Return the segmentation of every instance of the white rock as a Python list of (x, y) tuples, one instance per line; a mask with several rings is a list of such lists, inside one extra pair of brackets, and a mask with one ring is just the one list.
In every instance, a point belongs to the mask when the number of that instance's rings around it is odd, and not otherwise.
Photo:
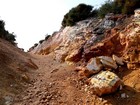
[(121, 85), (121, 81), (119, 77), (115, 74), (113, 72), (107, 71), (103, 71), (95, 75), (90, 78), (90, 86), (92, 91), (96, 93), (95, 94), (99, 95), (100, 96), (104, 94), (108, 94), (114, 92), (116, 89), (117, 91), (117, 88)]
[(137, 9), (133, 12), (135, 12), (133, 21), (137, 24), (140, 25), (140, 9)]
[(125, 96), (128, 98), (129, 98), (129, 95)]
[(5, 105), (12, 105), (13, 101), (13, 97), (11, 96), (6, 96), (4, 97), (5, 101)]
[(135, 13), (134, 17), (136, 18), (140, 18), (140, 9), (137, 9), (134, 11)]
[(100, 59), (98, 58), (91, 58), (86, 67), (87, 69), (93, 73), (97, 73), (101, 70), (103, 66), (100, 62)]
[(123, 88), (122, 84), (121, 86), (120, 84), (120, 90), (124, 89)]
[(126, 94), (124, 93), (122, 93), (121, 96), (121, 98), (126, 98)]
[(123, 59), (116, 56), (117, 55), (112, 55), (113, 60), (117, 62), (116, 63), (120, 65), (124, 65), (123, 60)]
[(105, 56), (101, 56), (97, 58), (100, 58), (101, 63), (106, 67), (111, 67), (109, 68), (117, 69), (117, 67), (118, 67), (116, 63), (111, 57)]

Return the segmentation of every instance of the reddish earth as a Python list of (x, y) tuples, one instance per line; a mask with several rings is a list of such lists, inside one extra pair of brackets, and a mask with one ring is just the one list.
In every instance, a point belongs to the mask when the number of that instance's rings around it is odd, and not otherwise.
[[(135, 105), (139, 105), (140, 103), (140, 71), (139, 69), (135, 70), (130, 70), (126, 69), (126, 66), (120, 68), (118, 72), (117, 70), (116, 72), (123, 81), (124, 82), (124, 86), (122, 90), (119, 90), (112, 94), (99, 97), (90, 92), (85, 90), (85, 79), (87, 78), (81, 78), (75, 70), (75, 66), (70, 66), (65, 63), (58, 62), (60, 61), (56, 59), (55, 58), (53, 54), (52, 54), (41, 56), (43, 55), (36, 55), (30, 54), (30, 55), (21, 51), (7, 42), (6, 42), (2, 40), (0, 42), (0, 56), (1, 58), (0, 63), (1, 61), (0, 68), (0, 81), (0, 97), (1, 95), (0, 101), (0, 105), (11, 105), (9, 104), (18, 105), (106, 105), (130, 105), (134, 104)], [(127, 95), (127, 97), (123, 98), (120, 96), (123, 94)], [(11, 97), (11, 99), (5, 98), (6, 96)], [(32, 64), (31, 62), (32, 59)], [(7, 103), (9, 102), (10, 104)]]
[[(92, 92), (85, 91), (85, 79), (87, 78), (82, 78), (78, 76), (77, 72), (74, 71), (75, 67), (73, 66), (69, 66), (65, 63), (61, 63), (54, 58), (51, 54), (47, 56), (42, 56), (32, 55), (34, 58), (34, 62), (38, 65), (39, 69), (35, 70), (31, 84), (27, 85), (29, 87), (24, 91), (16, 98), (15, 105), (106, 105), (133, 105), (131, 104), (139, 105), (140, 103), (140, 83), (139, 79), (140, 75), (140, 71), (138, 70), (127, 70), (125, 66), (119, 69), (121, 70), (116, 73), (123, 79), (124, 85), (123, 89), (112, 94), (99, 97), (91, 93)], [(124, 94), (128, 95), (128, 97), (122, 98), (120, 94)]]

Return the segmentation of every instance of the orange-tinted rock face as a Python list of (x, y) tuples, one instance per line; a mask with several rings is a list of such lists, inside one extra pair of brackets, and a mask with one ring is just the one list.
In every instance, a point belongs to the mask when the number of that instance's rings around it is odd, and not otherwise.
[[(65, 60), (77, 62), (78, 61), (83, 57), (86, 59), (90, 59), (92, 53), (92, 57), (102, 55), (111, 55), (114, 48), (114, 41), (109, 41), (110, 39), (106, 41), (105, 41), (103, 46), (99, 45), (98, 44), (95, 48), (95, 45), (103, 39), (105, 38), (106, 34), (106, 30), (108, 30), (121, 23), (119, 22), (123, 19), (118, 16), (115, 17), (112, 13), (111, 15), (110, 15), (104, 19), (103, 20), (94, 18), (92, 19), (84, 20), (80, 22), (78, 22), (75, 26), (71, 27), (66, 27), (53, 35), (46, 40), (48, 41), (44, 41), (41, 45), (40, 43), (37, 47), (30, 49), (33, 50), (29, 52), (39, 54), (45, 55), (55, 51), (56, 54), (60, 56), (63, 54), (65, 55), (66, 59), (62, 56)], [(78, 50), (82, 48), (84, 50), (80, 51), (82, 50)], [(66, 54), (63, 52), (67, 52), (67, 54)], [(116, 39), (115, 40), (116, 42)]]
[(126, 45), (124, 51), (124, 55), (123, 55), (125, 60), (130, 63), (127, 64), (128, 68), (138, 68), (135, 66), (140, 65), (140, 25), (138, 25), (138, 24), (134, 22), (135, 23), (128, 25), (130, 26), (126, 28), (121, 34), (121, 41), (122, 41), (124, 42), (120, 42)]
[[(115, 74), (114, 73), (109, 71), (104, 71), (107, 70), (112, 70), (112, 69), (116, 70), (121, 71), (121, 66), (125, 66), (125, 69), (127, 69), (125, 65), (124, 64), (127, 63), (128, 70), (129, 69), (135, 69), (140, 67), (140, 24), (136, 21), (135, 20), (126, 22), (127, 21), (119, 22), (126, 19), (122, 16), (115, 16), (110, 16), (105, 19), (101, 21), (96, 22), (96, 25), (93, 25), (94, 19), (85, 20), (76, 24), (75, 26), (71, 27), (67, 27), (62, 30), (53, 36), (45, 42), (41, 44), (39, 48), (35, 50), (34, 48), (35, 53), (40, 54), (45, 54), (45, 55), (49, 53), (54, 52), (55, 57), (60, 60), (65, 61), (69, 64), (76, 64), (76, 65), (80, 64), (82, 66), (78, 68), (75, 69), (80, 72), (79, 73), (80, 76), (86, 76), (87, 78), (91, 77), (91, 85), (94, 92), (99, 95), (108, 94), (114, 92), (119, 87), (121, 82), (119, 77)], [(137, 16), (137, 20), (140, 20), (138, 17)], [(116, 26), (115, 28), (116, 24), (120, 24)], [(77, 61), (82, 61), (80, 62)], [(77, 63), (74, 62), (79, 62)]]
[[(75, 26), (71, 27), (67, 27), (54, 34), (41, 44), (34, 48), (31, 52), (33, 53), (45, 55), (51, 53), (51, 52), (55, 52), (56, 56), (56, 58), (63, 60), (63, 61), (74, 62), (80, 61), (82, 59), (86, 60), (84, 61), (89, 61), (89, 59), (94, 57), (101, 56), (111, 56), (114, 54), (120, 57), (120, 56), (124, 56), (124, 59), (129, 62), (129, 67), (131, 63), (136, 63), (140, 62), (140, 53), (139, 55), (140, 49), (140, 34), (139, 23), (138, 25), (134, 17), (133, 22), (134, 23), (132, 23), (128, 25), (127, 26), (128, 22), (124, 25), (122, 20), (126, 19), (125, 18), (125, 16), (117, 15), (118, 16), (110, 15), (107, 17), (101, 21), (102, 20), (93, 19), (85, 20), (77, 23)], [(119, 21), (122, 21), (123, 27), (118, 25), (122, 23)], [(138, 15), (136, 18), (136, 20), (139, 20)], [(118, 26), (114, 28), (115, 24), (116, 26), (117, 24)], [(111, 24), (108, 23), (112, 22), (111, 23)]]
[(80, 60), (81, 58), (82, 52), (82, 48), (75, 50), (69, 55), (64, 59), (67, 61), (74, 61), (75, 62)]
[(86, 60), (88, 60), (92, 57), (101, 56), (102, 55), (107, 56), (111, 56), (113, 54), (120, 55), (120, 52), (124, 49), (124, 45), (121, 45), (118, 34), (117, 34), (113, 36), (112, 36), (108, 38), (107, 38), (99, 43), (98, 43), (95, 45), (84, 49), (84, 56)]

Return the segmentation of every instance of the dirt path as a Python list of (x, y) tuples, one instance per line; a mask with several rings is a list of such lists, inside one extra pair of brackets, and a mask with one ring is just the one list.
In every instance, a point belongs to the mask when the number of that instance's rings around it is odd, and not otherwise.
[[(139, 98), (140, 94), (134, 90), (127, 87), (123, 90), (110, 95), (102, 96), (104, 97), (99, 97), (90, 93), (86, 92), (84, 87), (85, 87), (83, 80), (81, 80), (77, 73), (74, 70), (75, 66), (70, 66), (65, 63), (62, 63), (54, 59), (52, 55), (42, 56), (36, 55), (32, 55), (34, 58), (33, 62), (34, 61), (37, 65), (39, 69), (35, 70), (33, 74), (30, 76), (32, 76), (31, 83), (27, 86), (28, 88), (22, 93), (18, 96), (17, 97), (14, 105), (127, 105), (125, 104), (130, 105), (135, 102), (136, 104), (134, 105), (139, 105)], [(126, 100), (126, 98), (121, 98), (121, 94), (124, 94), (122, 93), (129, 94), (129, 96)], [(126, 75), (124, 74), (120, 73), (122, 74), (120, 75)]]
[[(91, 98), (87, 98), (88, 96), (89, 95), (85, 94), (82, 88), (83, 83), (81, 81), (77, 81), (78, 79), (77, 73), (74, 72), (74, 66), (69, 66), (65, 63), (60, 63), (60, 62), (53, 59), (51, 55), (48, 56), (34, 56), (35, 60), (34, 61), (37, 65), (39, 67), (38, 71), (37, 69), (33, 75), (33, 80), (30, 81), (32, 81), (30, 85), (29, 83), (29, 88), (22, 93), (22, 96), (18, 96), (17, 99), (19, 101), (16, 101), (15, 105), (82, 105), (83, 103), (87, 103), (90, 100), (85, 100)], [(84, 101), (88, 101), (86, 102)]]

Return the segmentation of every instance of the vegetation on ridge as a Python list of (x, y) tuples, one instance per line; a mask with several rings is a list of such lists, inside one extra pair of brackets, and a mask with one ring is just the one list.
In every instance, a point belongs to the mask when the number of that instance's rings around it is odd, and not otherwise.
[(65, 15), (62, 22), (62, 26), (64, 27), (68, 26), (72, 26), (75, 25), (76, 22), (83, 20), (92, 16), (96, 15), (96, 10), (91, 10), (94, 8), (90, 5), (82, 4), (77, 5), (79, 6), (73, 8), (66, 14)]
[(15, 35), (13, 33), (9, 33), (6, 29), (5, 31), (5, 22), (2, 20), (0, 20), (0, 38), (4, 39), (10, 42), (15, 45), (15, 40), (16, 42)]
[(97, 16), (101, 18), (104, 18), (105, 15), (109, 13), (120, 14), (126, 14), (131, 15), (129, 14), (134, 14), (134, 10), (138, 8), (140, 8), (140, 0), (115, 0), (113, 1), (109, 0), (105, 2), (99, 9), (95, 10), (93, 10), (93, 6), (84, 4), (80, 4), (77, 6), (73, 8), (67, 13), (65, 14), (62, 22), (62, 26), (64, 27), (68, 26), (72, 26), (76, 24), (75, 23), (88, 18), (90, 17), (94, 17)]
[(108, 13), (121, 14), (126, 14), (131, 15), (129, 14), (134, 14), (134, 10), (138, 8), (140, 8), (140, 1), (138, 0), (116, 0), (112, 1), (106, 1), (98, 10), (98, 16), (102, 18)]

